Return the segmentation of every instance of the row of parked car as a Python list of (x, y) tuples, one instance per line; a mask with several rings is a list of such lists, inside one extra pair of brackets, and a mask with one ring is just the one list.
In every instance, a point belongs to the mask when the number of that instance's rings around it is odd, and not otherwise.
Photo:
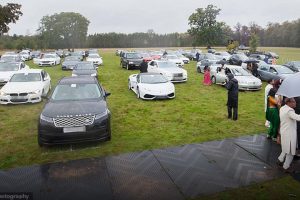
[[(0, 61), (0, 77), (5, 77), (5, 82), (0, 79), (3, 86), (0, 90), (0, 104), (36, 103), (42, 101), (42, 98), (46, 98), (47, 102), (44, 107), (40, 115), (38, 125), (38, 144), (41, 146), (53, 144), (58, 144), (88, 141), (99, 141), (111, 139), (111, 130), (110, 119), (111, 115), (106, 102), (106, 98), (111, 94), (104, 90), (98, 81), (97, 76), (97, 71), (95, 65), (98, 65), (98, 62), (85, 61), (80, 61), (74, 66), (71, 77), (65, 77), (60, 80), (52, 92), (50, 96), (47, 96), (51, 89), (51, 79), (48, 73), (43, 69), (31, 69), (23, 62), (16, 62)], [(39, 66), (52, 66), (60, 62), (51, 61), (46, 64), (39, 64)], [(45, 55), (53, 55), (56, 57), (53, 53), (45, 53)], [(94, 55), (91, 52), (89, 56)]]

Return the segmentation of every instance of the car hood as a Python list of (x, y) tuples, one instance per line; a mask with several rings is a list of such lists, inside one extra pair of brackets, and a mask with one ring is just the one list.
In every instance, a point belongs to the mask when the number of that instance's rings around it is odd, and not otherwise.
[(143, 89), (149, 90), (155, 92), (167, 91), (172, 90), (174, 89), (174, 85), (172, 83), (168, 82), (164, 83), (152, 84), (140, 83), (139, 86), (142, 90)]
[(42, 58), (38, 60), (41, 62), (42, 61), (55, 61), (57, 59), (53, 58)]
[(234, 78), (238, 80), (240, 83), (240, 81), (249, 82), (261, 82), (261, 80), (253, 76), (234, 76)]
[(102, 61), (102, 59), (100, 58), (88, 58), (85, 60), (90, 61)]
[(171, 67), (169, 68), (162, 68), (164, 69), (160, 68), (161, 73), (162, 72), (173, 73), (183, 73), (186, 71), (184, 69), (177, 67)]
[(180, 59), (168, 59), (169, 61), (174, 62), (182, 62), (182, 60)]
[(72, 74), (73, 72), (73, 74), (82, 75), (88, 75), (97, 73), (97, 70), (73, 70)]
[(94, 100), (86, 101), (88, 100), (84, 100), (80, 101), (49, 101), (45, 106), (42, 112), (43, 115), (49, 117), (54, 118), (59, 116), (72, 115), (80, 115), (78, 114), (84, 115), (88, 114), (89, 115), (93, 115), (102, 113), (106, 111), (107, 110), (107, 106), (106, 101), (102, 100)]
[(133, 62), (142, 62), (144, 60), (142, 59), (133, 59), (129, 58), (126, 60)]
[(65, 61), (61, 64), (64, 65), (72, 65), (72, 66), (77, 64), (79, 61)]
[(5, 84), (1, 90), (6, 93), (24, 93), (33, 92), (37, 90), (42, 90), (43, 87), (42, 86), (41, 82), (8, 82), (6, 85)]

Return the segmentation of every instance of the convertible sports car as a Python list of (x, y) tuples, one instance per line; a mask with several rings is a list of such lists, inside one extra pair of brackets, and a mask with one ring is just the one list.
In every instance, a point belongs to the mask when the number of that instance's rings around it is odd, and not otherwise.
[(29, 66), (26, 65), (22, 62), (0, 62), (0, 85), (2, 85), (6, 84), (13, 75), (14, 74), (20, 70), (29, 69)]
[(178, 67), (177, 66), (175, 63), (167, 60), (154, 60), (148, 63), (148, 69), (147, 67), (148, 72), (159, 73), (163, 74), (166, 78), (172, 82), (186, 82), (188, 78), (186, 70)]
[(139, 74), (134, 74), (129, 76), (128, 84), (129, 90), (131, 90), (135, 92), (137, 96), (137, 98), (140, 98), (148, 100), (159, 99), (171, 99), (175, 97), (175, 89), (174, 84), (169, 81), (166, 77), (159, 73), (141, 73)]
[(44, 70), (38, 69), (30, 69), (20, 71), (14, 74), (7, 84), (1, 88), (0, 93), (0, 104), (9, 104), (32, 103), (36, 103), (41, 101), (42, 99), (41, 97), (47, 95), (51, 88), (51, 80), (49, 75)]
[(214, 84), (216, 84), (225, 85), (228, 80), (227, 75), (228, 73), (232, 73), (234, 76), (238, 81), (239, 86), (239, 90), (260, 90), (262, 86), (262, 84), (261, 80), (257, 78), (244, 69), (240, 66), (229, 65), (225, 65), (225, 70), (220, 70), (220, 67), (214, 68), (212, 68), (211, 73), (211, 79)]

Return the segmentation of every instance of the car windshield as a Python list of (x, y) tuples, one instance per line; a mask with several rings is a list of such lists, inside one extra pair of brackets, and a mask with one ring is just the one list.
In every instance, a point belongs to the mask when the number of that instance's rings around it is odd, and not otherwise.
[(76, 70), (93, 70), (96, 68), (92, 65), (94, 64), (88, 63), (79, 63), (81, 64), (77, 64), (75, 67)]
[(251, 76), (251, 74), (247, 71), (242, 68), (232, 68), (231, 71), (234, 76)]
[(80, 83), (82, 84), (64, 84), (58, 85), (55, 89), (51, 98), (53, 100), (75, 100), (94, 99), (103, 98), (102, 94), (97, 84), (92, 83), (90, 84), (86, 84)]
[(14, 74), (11, 79), (10, 82), (34, 82), (41, 81), (41, 78), (40, 73), (17, 73), (19, 74)]
[(293, 74), (294, 72), (290, 69), (286, 67), (277, 67), (276, 69), (279, 74)]
[(177, 69), (177, 65), (173, 62), (159, 62), (158, 64), (159, 68), (171, 68), (176, 67)]
[(55, 55), (47, 54), (45, 54), (43, 58), (55, 58)]
[(0, 71), (18, 71), (19, 69), (19, 64), (15, 63), (0, 63)]
[(127, 58), (136, 59), (142, 58), (141, 57), (141, 55), (137, 53), (127, 53)]
[(20, 59), (16, 56), (14, 55), (13, 55), (3, 55), (1, 58), (1, 60), (6, 61), (16, 61)]
[(169, 81), (162, 75), (158, 74), (156, 75), (141, 75), (141, 83), (153, 84), (160, 83), (165, 83)]
[(78, 61), (81, 59), (75, 56), (67, 56), (69, 57), (65, 57), (65, 61)]

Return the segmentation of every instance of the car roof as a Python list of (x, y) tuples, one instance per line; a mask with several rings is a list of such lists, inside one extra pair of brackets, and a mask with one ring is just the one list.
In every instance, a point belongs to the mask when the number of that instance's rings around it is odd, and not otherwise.
[(79, 76), (77, 77), (66, 77), (62, 78), (59, 82), (59, 84), (71, 84), (78, 83), (76, 84), (84, 83), (88, 84), (89, 83), (95, 83), (99, 82), (93, 77), (87, 76)]

